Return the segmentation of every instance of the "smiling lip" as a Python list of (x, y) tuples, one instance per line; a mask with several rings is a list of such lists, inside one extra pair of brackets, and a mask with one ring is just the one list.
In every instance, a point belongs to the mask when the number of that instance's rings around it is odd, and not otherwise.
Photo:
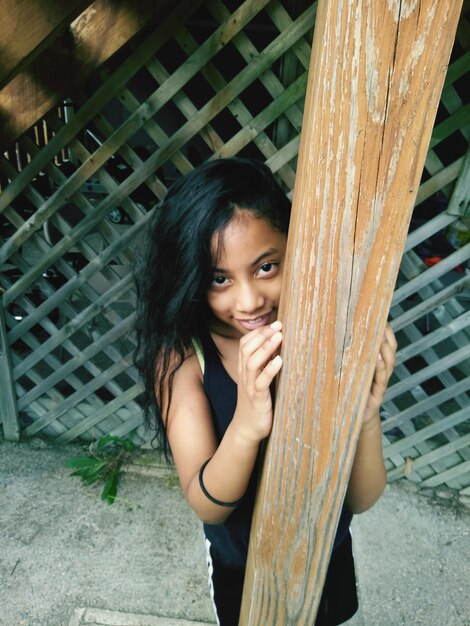
[(237, 319), (237, 321), (244, 329), (251, 330), (265, 326), (269, 323), (270, 318), (272, 311), (262, 316), (256, 318), (250, 319)]

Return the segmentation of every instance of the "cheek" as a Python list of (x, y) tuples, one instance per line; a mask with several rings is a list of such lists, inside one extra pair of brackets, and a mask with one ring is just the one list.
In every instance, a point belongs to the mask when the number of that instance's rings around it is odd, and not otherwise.
[(281, 295), (282, 281), (282, 277), (280, 276), (275, 279), (276, 280), (271, 283), (270, 287), (269, 294), (272, 300), (279, 302), (280, 297)]
[(210, 291), (207, 297), (207, 302), (210, 309), (214, 312), (221, 311), (224, 307), (224, 299), (223, 294)]

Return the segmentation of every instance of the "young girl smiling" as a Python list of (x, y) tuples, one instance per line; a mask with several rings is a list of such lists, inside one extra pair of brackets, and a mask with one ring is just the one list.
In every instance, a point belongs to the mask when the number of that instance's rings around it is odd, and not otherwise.
[[(186, 499), (204, 524), (211, 585), (218, 623), (224, 626), (236, 626), (238, 622), (258, 470), (260, 443), (270, 434), (273, 416), (272, 383), (281, 368), (282, 325), (278, 313), (290, 210), (290, 204), (266, 165), (246, 159), (221, 159), (205, 163), (175, 183), (155, 212), (138, 276), (137, 339), (136, 363), (144, 379), (146, 416), (155, 427), (164, 451), (171, 452)], [(344, 623), (358, 609), (349, 527), (352, 515), (368, 509), (379, 497), (385, 485), (385, 470), (382, 457), (379, 408), (393, 367), (397, 342), (388, 326), (382, 343), (338, 529), (316, 620), (311, 622), (323, 626)]]

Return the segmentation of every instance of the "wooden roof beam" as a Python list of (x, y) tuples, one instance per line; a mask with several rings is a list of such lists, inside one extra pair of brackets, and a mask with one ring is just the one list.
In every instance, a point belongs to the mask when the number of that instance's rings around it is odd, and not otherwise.
[(2, 22), (2, 35), (1, 52), (2, 62), (0, 66), (0, 88), (2, 88), (20, 72), (24, 71), (33, 60), (60, 35), (67, 29), (71, 22), (91, 4), (93, 0), (70, 0), (60, 3), (53, 0), (3, 0), (1, 4)]
[(0, 92), (0, 148), (5, 149), (17, 138), (48, 112), (58, 101), (67, 96), (73, 96), (74, 89), (85, 81), (89, 75), (108, 59), (146, 25), (162, 18), (175, 3), (168, 0), (140, 0), (137, 12), (135, 3), (130, 0), (124, 0), (118, 3), (112, 3), (107, 0), (96, 0), (73, 21), (67, 34), (57, 38), (51, 45), (32, 60), (27, 68), (12, 79)]

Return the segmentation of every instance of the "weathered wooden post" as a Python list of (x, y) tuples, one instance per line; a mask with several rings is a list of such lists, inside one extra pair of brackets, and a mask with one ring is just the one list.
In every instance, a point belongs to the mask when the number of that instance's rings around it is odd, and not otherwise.
[(280, 318), (284, 321), (283, 367), (278, 386), (274, 427), (267, 449), (252, 530), (240, 626), (311, 626), (314, 622), (335, 530), (346, 488), (360, 426), (358, 419), (365, 404), (386, 319), (461, 8), (462, 0), (320, 0), (318, 6), (288, 246), (285, 282)]

